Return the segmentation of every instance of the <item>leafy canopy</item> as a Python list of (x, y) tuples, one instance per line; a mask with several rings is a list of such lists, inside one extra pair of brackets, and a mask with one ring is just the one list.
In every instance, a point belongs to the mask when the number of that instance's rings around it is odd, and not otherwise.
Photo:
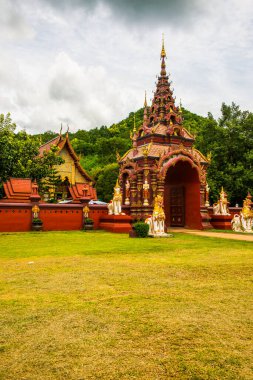
[(54, 147), (49, 151), (44, 153), (42, 157), (39, 156), (39, 147), (41, 142), (39, 138), (28, 134), (24, 130), (17, 133), (15, 133), (16, 125), (12, 122), (9, 112), (5, 117), (2, 113), (0, 116), (0, 179), (2, 183), (10, 177), (23, 178), (30, 178), (35, 179), (40, 183), (42, 178), (48, 177), (55, 171), (54, 166), (63, 163), (62, 158), (57, 155), (58, 148)]

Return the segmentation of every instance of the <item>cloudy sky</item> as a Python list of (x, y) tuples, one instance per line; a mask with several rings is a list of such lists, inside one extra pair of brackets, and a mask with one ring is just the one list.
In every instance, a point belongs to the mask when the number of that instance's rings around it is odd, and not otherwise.
[(167, 53), (167, 69), (170, 73), (177, 101), (181, 98), (183, 106), (196, 113), (205, 115), (210, 111), (218, 118), (221, 102), (236, 102), (243, 109), (253, 110), (252, 102), (253, 86), (253, 0), (69, 0), (0, 0), (0, 43), (1, 47), (0, 70), (0, 113), (10, 112), (14, 121), (21, 127), (32, 133), (49, 130), (58, 131), (61, 123), (70, 125), (71, 130), (88, 129), (117, 122), (128, 116), (129, 112), (139, 109), (143, 104), (145, 89), (149, 100), (155, 87), (155, 80), (160, 68), (161, 35), (165, 33), (165, 45)]

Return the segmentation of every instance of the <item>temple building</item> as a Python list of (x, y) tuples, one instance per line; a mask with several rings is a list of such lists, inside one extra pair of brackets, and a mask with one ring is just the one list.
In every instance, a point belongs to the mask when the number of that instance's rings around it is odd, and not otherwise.
[[(55, 168), (57, 183), (56, 185), (49, 185), (47, 190), (43, 190), (43, 186), (38, 187), (37, 182), (33, 182), (31, 178), (10, 178), (3, 184), (4, 192), (4, 197), (0, 202), (14, 202), (23, 203), (39, 201), (43, 202), (43, 201), (47, 202), (53, 199), (56, 201), (70, 201), (75, 203), (79, 203), (85, 200), (97, 200), (97, 195), (93, 180), (81, 166), (79, 157), (78, 157), (73, 148), (69, 139), (68, 133), (67, 132), (64, 138), (61, 133), (56, 137), (39, 147), (39, 155), (42, 156), (45, 151), (49, 151), (55, 145), (58, 149), (57, 154), (65, 161), (60, 165), (56, 165)], [(44, 185), (47, 181), (46, 177), (42, 182)]]
[(97, 199), (96, 191), (94, 187), (94, 182), (93, 180), (82, 167), (80, 163), (80, 159), (75, 152), (70, 142), (68, 132), (67, 132), (64, 138), (61, 133), (56, 137), (48, 142), (39, 147), (39, 155), (42, 156), (44, 151), (49, 151), (52, 146), (57, 146), (58, 150), (58, 155), (64, 160), (63, 164), (55, 166), (57, 173), (61, 179), (61, 183), (56, 190), (58, 194), (57, 195), (59, 199), (64, 198), (71, 198), (75, 201), (79, 201), (83, 196), (88, 197), (95, 200)]
[(131, 136), (132, 142), (132, 148), (119, 159), (120, 170), (119, 177), (125, 212), (129, 213), (134, 219), (144, 219), (152, 213), (155, 196), (160, 194), (164, 200), (164, 207), (167, 226), (176, 226), (201, 229), (210, 226), (207, 210), (208, 201), (207, 196), (208, 187), (206, 181), (206, 175), (208, 164), (208, 159), (193, 147), (195, 137), (184, 128), (181, 106), (176, 106), (170, 79), (166, 72), (166, 54), (163, 40), (161, 52), (161, 69), (151, 106), (148, 107), (145, 94), (143, 124), (137, 131), (135, 126)]

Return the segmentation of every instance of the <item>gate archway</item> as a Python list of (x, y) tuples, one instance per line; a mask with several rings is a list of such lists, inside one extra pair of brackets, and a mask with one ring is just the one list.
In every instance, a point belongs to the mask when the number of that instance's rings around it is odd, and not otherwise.
[(166, 173), (164, 185), (164, 208), (166, 216), (166, 222), (167, 226), (173, 226), (193, 228), (197, 229), (202, 228), (200, 210), (200, 184), (199, 175), (197, 169), (192, 167), (189, 161), (180, 160), (173, 166), (169, 166)]

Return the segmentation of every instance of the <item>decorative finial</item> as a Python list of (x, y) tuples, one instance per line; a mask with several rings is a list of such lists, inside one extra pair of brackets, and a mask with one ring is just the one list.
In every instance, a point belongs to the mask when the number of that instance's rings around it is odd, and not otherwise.
[(136, 133), (136, 129), (135, 118), (135, 112), (134, 115), (134, 125), (133, 132)]
[(145, 95), (144, 106), (146, 109), (147, 105), (146, 92), (145, 90)]
[(164, 32), (162, 35), (162, 47), (161, 54), (161, 58), (163, 58), (167, 57), (166, 54), (166, 52), (164, 46)]
[(210, 152), (208, 152), (207, 157), (208, 162), (211, 162), (212, 158), (212, 153)]
[(181, 97), (180, 99), (179, 108), (179, 112), (182, 113), (182, 106)]
[(116, 184), (114, 188), (120, 188), (119, 182), (117, 177), (117, 179)]
[(117, 162), (120, 162), (121, 158), (121, 157), (118, 151), (116, 151), (116, 158)]
[(142, 150), (143, 155), (146, 159), (147, 158), (151, 147), (152, 143), (149, 143), (149, 145), (144, 146)]

